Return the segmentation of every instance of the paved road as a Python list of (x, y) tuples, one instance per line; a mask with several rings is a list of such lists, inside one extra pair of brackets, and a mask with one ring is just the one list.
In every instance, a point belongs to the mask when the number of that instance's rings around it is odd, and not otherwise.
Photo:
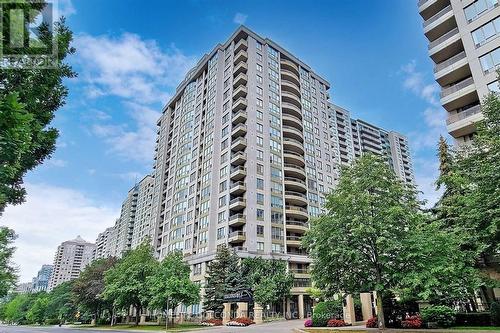
[[(291, 333), (293, 329), (303, 327), (303, 320), (290, 320), (286, 321), (280, 321), (258, 325), (253, 325), (246, 327), (228, 327), (224, 326), (198, 330), (191, 330), (188, 332), (207, 333), (285, 333)], [(49, 327), (38, 327), (16, 326), (4, 326), (0, 325), (0, 333), (96, 333), (100, 332), (105, 333), (121, 332), (126, 333), (131, 333), (131, 330), (99, 330), (95, 329), (89, 330), (74, 328), (53, 326)], [(146, 333), (153, 333), (156, 331), (142, 331)]]

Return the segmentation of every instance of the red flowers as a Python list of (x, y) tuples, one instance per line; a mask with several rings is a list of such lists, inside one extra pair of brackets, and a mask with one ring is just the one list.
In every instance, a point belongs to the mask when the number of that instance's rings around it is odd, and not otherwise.
[(422, 327), (422, 322), (423, 324), (421, 317), (418, 315), (413, 315), (415, 316), (410, 316), (401, 322), (402, 327), (405, 328), (417, 329)]
[(378, 326), (378, 321), (377, 317), (373, 317), (369, 319), (368, 319), (366, 323), (366, 327), (369, 328), (377, 328)]
[(332, 319), (330, 319), (327, 323), (327, 327), (340, 327), (347, 326), (344, 320)]

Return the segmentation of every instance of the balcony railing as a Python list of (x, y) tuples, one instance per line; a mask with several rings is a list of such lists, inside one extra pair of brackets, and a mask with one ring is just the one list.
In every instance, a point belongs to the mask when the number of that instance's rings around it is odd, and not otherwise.
[(458, 34), (459, 32), (458, 28), (455, 28), (433, 41), (429, 43), (428, 50), (429, 48), (429, 50), (445, 41), (451, 37)]
[(451, 5), (449, 5), (428, 19), (429, 20), (424, 21), (423, 26), (425, 28), (449, 12), (453, 10), (452, 9)]
[(449, 87), (442, 90), (441, 94), (441, 98), (443, 98), (460, 90), (474, 83), (474, 81), (472, 77), (469, 77)]
[(481, 107), (480, 105), (476, 105), (461, 112), (456, 114), (450, 115), (446, 121), (448, 125), (467, 118), (473, 115), (477, 114), (481, 112)]
[(466, 56), (465, 51), (463, 51), (458, 54), (440, 63), (436, 64), (434, 69), (434, 73), (436, 73), (459, 61), (465, 58), (466, 58)]
[(229, 218), (229, 221), (232, 221), (238, 219), (244, 219), (247, 217), (243, 214), (233, 214), (235, 215), (231, 215)]

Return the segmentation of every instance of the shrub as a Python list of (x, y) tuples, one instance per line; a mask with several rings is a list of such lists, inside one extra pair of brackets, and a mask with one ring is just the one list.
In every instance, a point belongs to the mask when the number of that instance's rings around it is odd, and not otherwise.
[(318, 327), (325, 327), (330, 319), (341, 319), (343, 311), (342, 300), (338, 300), (336, 301), (326, 301), (318, 303), (314, 308), (313, 313), (312, 320), (313, 326)]
[(313, 325), (313, 321), (311, 319), (307, 319), (306, 321), (305, 319), (304, 326), (305, 327), (312, 327)]
[(429, 323), (436, 323), (440, 327), (448, 327), (454, 324), (456, 314), (454, 310), (447, 306), (441, 305), (437, 306), (432, 306), (425, 308), (421, 311), (421, 315), (424, 322)]
[(403, 328), (418, 329), (422, 327), (422, 320), (420, 316), (418, 315), (414, 315), (416, 316), (410, 316), (401, 322), (401, 324)]
[(495, 326), (500, 326), (500, 302), (494, 302), (490, 305), (490, 309), (491, 323)]
[(458, 326), (487, 326), (491, 325), (492, 320), (491, 319), (490, 312), (474, 312), (470, 313), (457, 313), (456, 316), (455, 324)]
[(344, 320), (332, 319), (330, 319), (327, 323), (327, 327), (340, 327), (347, 326)]
[(48, 325), (57, 325), (62, 322), (61, 321), (61, 320), (57, 318), (52, 318), (50, 319), (45, 319), (45, 324)]
[(366, 327), (369, 328), (377, 328), (378, 326), (378, 321), (377, 317), (373, 317), (369, 319), (368, 319), (366, 323)]
[(234, 320), (238, 323), (246, 325), (244, 326), (248, 326), (255, 323), (249, 318), (247, 317), (239, 317), (241, 318), (237, 318)]
[(202, 325), (207, 326), (222, 326), (222, 321), (221, 319), (211, 318), (213, 319), (208, 319), (201, 322)]

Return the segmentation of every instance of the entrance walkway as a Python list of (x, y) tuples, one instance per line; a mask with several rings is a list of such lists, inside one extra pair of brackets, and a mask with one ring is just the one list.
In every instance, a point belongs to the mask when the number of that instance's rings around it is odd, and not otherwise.
[(269, 323), (265, 323), (257, 325), (252, 325), (245, 327), (236, 327), (224, 326), (216, 327), (208, 329), (193, 331), (188, 332), (219, 333), (280, 333), (291, 333), (294, 329), (299, 328), (303, 328), (304, 320), (284, 320), (282, 321), (277, 321)]

